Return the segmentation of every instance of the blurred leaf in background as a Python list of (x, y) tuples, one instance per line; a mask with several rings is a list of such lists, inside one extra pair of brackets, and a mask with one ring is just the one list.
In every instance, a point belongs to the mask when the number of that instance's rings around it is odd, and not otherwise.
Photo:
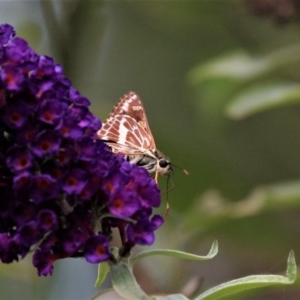
[[(0, 3), (0, 23), (11, 23), (20, 35), (26, 38), (38, 53), (53, 55), (80, 92), (92, 101), (94, 113), (105, 121), (111, 108), (122, 95), (130, 90), (137, 92), (142, 98), (158, 148), (168, 155), (173, 163), (189, 170), (189, 177), (176, 168), (173, 179), (175, 187), (168, 195), (171, 209), (164, 228), (160, 229), (155, 248), (170, 248), (197, 253), (206, 253), (215, 238), (219, 243), (219, 255), (211, 261), (199, 264), (156, 258), (137, 264), (136, 275), (145, 292), (177, 292), (193, 278), (200, 278), (203, 290), (222, 282), (253, 274), (280, 272), (285, 269), (286, 254), (294, 248), (296, 259), (300, 252), (300, 194), (299, 190), (300, 164), (300, 110), (299, 106), (300, 58), (300, 27), (297, 1), (288, 0), (274, 1), (259, 0), (247, 1), (96, 1), (88, 0), (66, 1), (41, 1), (28, 2), (5, 1)], [(28, 299), (77, 299), (87, 298), (94, 293), (93, 284), (97, 269), (69, 260), (61, 263), (52, 278), (38, 278), (34, 273), (28, 283)], [(296, 299), (300, 297), (298, 284), (290, 288), (248, 296), (242, 299)], [(13, 287), (20, 279), (16, 270), (16, 277), (9, 277), (1, 266), (1, 291), (13, 291), (6, 298), (14, 299)], [(160, 177), (160, 185), (163, 192), (167, 190), (166, 179)], [(43, 284), (47, 285), (47, 292), (41, 288)], [(31, 266), (25, 266), (31, 275)]]

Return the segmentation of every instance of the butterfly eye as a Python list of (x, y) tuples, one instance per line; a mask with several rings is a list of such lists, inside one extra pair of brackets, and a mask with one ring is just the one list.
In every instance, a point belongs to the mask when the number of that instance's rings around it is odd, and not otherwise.
[(160, 159), (162, 160), (159, 160), (159, 166), (162, 168), (164, 168), (168, 166), (169, 164), (170, 163), (166, 160), (164, 159)]

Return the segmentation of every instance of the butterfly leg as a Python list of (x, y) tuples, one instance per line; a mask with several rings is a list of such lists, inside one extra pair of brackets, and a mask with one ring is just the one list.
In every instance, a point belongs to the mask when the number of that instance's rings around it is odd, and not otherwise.
[(155, 179), (156, 184), (158, 184), (158, 172), (156, 172), (155, 175), (154, 179)]

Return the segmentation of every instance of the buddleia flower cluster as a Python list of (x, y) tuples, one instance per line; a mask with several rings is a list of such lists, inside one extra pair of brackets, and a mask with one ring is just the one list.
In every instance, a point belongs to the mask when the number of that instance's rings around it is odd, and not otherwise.
[(89, 263), (98, 263), (104, 261), (116, 262), (110, 247), (113, 226), (119, 229), (124, 252), (128, 252), (135, 244), (150, 245), (155, 241), (154, 231), (163, 223), (162, 216), (153, 215), (153, 208), (160, 206), (160, 193), (155, 181), (149, 177), (147, 171), (125, 161), (122, 156), (111, 153), (101, 141), (95, 140), (95, 135), (101, 126), (100, 120), (93, 115), (89, 109), (90, 102), (77, 91), (63, 74), (63, 70), (51, 57), (39, 55), (29, 47), (25, 40), (15, 36), (15, 31), (9, 24), (0, 25), (0, 258), (3, 263), (10, 263), (23, 258), (33, 250), (33, 265), (37, 268), (39, 276), (53, 273), (53, 264), (56, 260), (69, 257), (84, 257)]

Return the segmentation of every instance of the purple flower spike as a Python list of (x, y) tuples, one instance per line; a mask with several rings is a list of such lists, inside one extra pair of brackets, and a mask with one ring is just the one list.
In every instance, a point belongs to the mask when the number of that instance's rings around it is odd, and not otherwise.
[(63, 68), (47, 56), (40, 56), (28, 46), (26, 41), (15, 36), (14, 30), (9, 24), (0, 25), (0, 256), (1, 263), (9, 263), (24, 258), (30, 250), (34, 250), (33, 263), (40, 276), (52, 275), (54, 264), (57, 259), (84, 257), (91, 263), (106, 261), (112, 263), (116, 261), (110, 249), (110, 242), (113, 238), (111, 228), (116, 228), (120, 231), (123, 253), (129, 253), (134, 244), (147, 245), (154, 243), (154, 231), (163, 224), (163, 220), (159, 215), (152, 216), (153, 208), (160, 206), (160, 194), (157, 186), (146, 170), (125, 161), (123, 156), (112, 153), (102, 141), (96, 140), (95, 136), (102, 123), (89, 109), (90, 101), (79, 92), (63, 74)]

